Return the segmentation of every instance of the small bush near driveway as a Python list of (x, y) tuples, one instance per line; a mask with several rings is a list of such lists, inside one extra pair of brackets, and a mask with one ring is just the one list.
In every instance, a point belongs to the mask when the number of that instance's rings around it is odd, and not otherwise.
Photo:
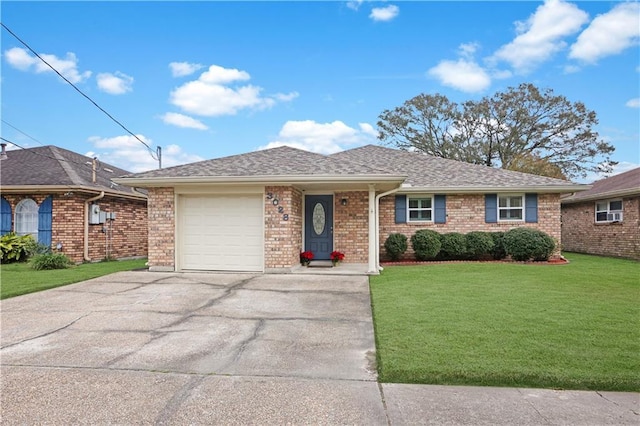
[(565, 265), (554, 265), (499, 263), (439, 264), (415, 266), (388, 266), (381, 275), (370, 278), (380, 382), (384, 382), (577, 389), (640, 391), (640, 282), (638, 278), (638, 262), (626, 260), (574, 254), (564, 254), (571, 262)]

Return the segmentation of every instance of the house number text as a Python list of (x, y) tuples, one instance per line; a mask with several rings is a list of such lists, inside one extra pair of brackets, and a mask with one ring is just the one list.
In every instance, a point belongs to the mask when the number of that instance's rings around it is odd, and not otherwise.
[(266, 195), (266, 199), (271, 201), (271, 204), (276, 207), (279, 214), (282, 214), (282, 218), (284, 221), (288, 221), (290, 216), (286, 213), (284, 213), (284, 207), (279, 205), (279, 200), (276, 194), (274, 194), (270, 192), (269, 191)]

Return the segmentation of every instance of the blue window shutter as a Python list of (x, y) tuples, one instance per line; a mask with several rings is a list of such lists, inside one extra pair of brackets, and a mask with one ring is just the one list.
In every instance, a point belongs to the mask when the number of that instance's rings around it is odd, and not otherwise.
[(407, 212), (406, 195), (396, 195), (395, 200), (395, 223), (407, 223)]
[(11, 207), (8, 201), (4, 197), (0, 197), (0, 235), (4, 235), (12, 231), (12, 214)]
[(435, 195), (434, 200), (434, 205), (435, 209), (434, 220), (435, 223), (446, 223), (446, 195)]
[(497, 194), (485, 194), (485, 223), (497, 223)]
[(530, 223), (538, 223), (538, 198), (536, 193), (526, 193), (525, 196), (525, 222)]
[(52, 196), (49, 196), (42, 202), (39, 208), (38, 213), (38, 242), (42, 244), (46, 245), (50, 247), (52, 240)]

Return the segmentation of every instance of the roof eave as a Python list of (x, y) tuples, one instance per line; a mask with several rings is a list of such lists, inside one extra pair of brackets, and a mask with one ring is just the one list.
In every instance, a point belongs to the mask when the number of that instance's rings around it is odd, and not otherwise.
[(561, 200), (562, 204), (570, 204), (584, 202), (615, 198), (633, 196), (640, 196), (640, 186), (635, 188), (629, 188), (618, 190), (604, 192), (598, 193), (592, 195), (588, 195), (578, 198), (570, 197)]
[(160, 187), (181, 185), (204, 184), (227, 184), (231, 185), (236, 184), (258, 184), (262, 185), (269, 184), (285, 184), (289, 185), (313, 183), (360, 183), (369, 182), (373, 183), (380, 182), (402, 182), (406, 179), (406, 175), (369, 175), (285, 175), (275, 176), (271, 175), (253, 176), (208, 176), (166, 177), (134, 178), (123, 177), (111, 179), (116, 183), (130, 186), (147, 187)]
[(564, 185), (526, 185), (504, 186), (490, 186), (486, 185), (480, 186), (469, 186), (462, 185), (458, 186), (454, 185), (448, 186), (403, 186), (399, 192), (404, 193), (438, 193), (442, 194), (471, 193), (539, 193), (569, 193), (588, 190), (592, 186), (579, 184), (568, 184)]
[(105, 189), (106, 188), (100, 188), (72, 185), (0, 185), (0, 191), (4, 194), (20, 194), (29, 193), (36, 194), (58, 192), (75, 192), (93, 194), (99, 194), (103, 191), (106, 195), (124, 198), (141, 200), (145, 200), (148, 198), (145, 194), (138, 192), (128, 192)]

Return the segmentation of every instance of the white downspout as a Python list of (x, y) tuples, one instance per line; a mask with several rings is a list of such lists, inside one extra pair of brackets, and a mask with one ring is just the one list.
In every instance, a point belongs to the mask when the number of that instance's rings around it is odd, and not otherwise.
[(379, 225), (380, 227), (379, 210), (379, 202), (381, 198), (395, 193), (400, 190), (401, 186), (398, 187), (383, 193), (379, 194), (375, 197), (375, 242), (374, 240), (375, 248), (375, 259), (374, 259), (376, 267), (375, 269), (375, 273), (379, 272), (384, 269), (380, 265), (380, 251), (379, 246), (380, 232)]
[(89, 239), (88, 241), (89, 235), (89, 203), (104, 198), (104, 190), (100, 194), (92, 198), (87, 199), (84, 204), (84, 261), (90, 261), (89, 254)]

